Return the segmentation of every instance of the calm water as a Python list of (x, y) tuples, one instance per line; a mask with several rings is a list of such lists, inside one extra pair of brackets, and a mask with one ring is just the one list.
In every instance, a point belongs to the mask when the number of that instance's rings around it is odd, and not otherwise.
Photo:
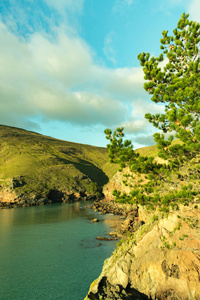
[[(114, 223), (118, 219), (114, 216), (102, 216), (85, 207), (89, 203), (76, 203), (72, 204), (58, 204), (25, 208), (11, 209), (6, 209), (0, 210), (0, 299), (3, 300), (52, 300), (60, 299), (63, 300), (83, 300), (87, 293), (90, 283), (97, 278), (101, 271), (105, 259), (110, 256), (115, 247), (116, 242), (112, 241), (101, 241), (102, 246), (98, 247), (99, 242), (95, 237), (104, 235), (110, 232)], [(101, 222), (91, 224), (91, 220), (96, 217), (101, 218)]]

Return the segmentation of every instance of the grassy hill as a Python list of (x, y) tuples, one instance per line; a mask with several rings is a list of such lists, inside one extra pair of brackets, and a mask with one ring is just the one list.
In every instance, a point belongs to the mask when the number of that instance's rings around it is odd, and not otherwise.
[[(80, 197), (83, 198), (93, 195), (100, 196), (102, 189), (119, 169), (119, 165), (109, 163), (107, 148), (97, 147), (60, 140), (18, 128), (0, 125), (0, 206), (20, 206), (33, 205), (61, 201), (70, 201)], [(171, 181), (175, 184), (180, 181), (177, 177), (181, 178), (181, 185), (184, 183), (190, 183), (187, 173), (193, 174), (190, 176), (198, 176), (191, 171), (191, 166), (185, 166), (179, 174), (172, 175), (166, 182), (165, 190)], [(151, 146), (138, 149), (136, 151), (143, 155), (157, 156), (157, 146)], [(121, 181), (126, 183), (127, 179)], [(135, 182), (129, 185), (134, 186)], [(137, 180), (141, 181), (141, 177)], [(163, 180), (162, 185), (165, 185)]]
[(78, 193), (87, 191), (92, 194), (96, 189), (95, 182), (101, 190), (101, 188), (117, 170), (118, 166), (110, 166), (106, 148), (97, 147), (59, 140), (21, 129), (7, 126), (0, 125), (0, 178), (1, 190), (8, 191), (15, 187), (16, 194), (27, 194), (27, 197), (33, 193), (38, 197), (46, 197), (51, 189), (64, 190), (69, 193)]

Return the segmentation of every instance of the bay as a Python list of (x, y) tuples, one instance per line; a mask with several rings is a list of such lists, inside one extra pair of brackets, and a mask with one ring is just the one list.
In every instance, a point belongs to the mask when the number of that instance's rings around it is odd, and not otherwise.
[[(118, 217), (111, 215), (100, 215), (86, 207), (89, 203), (78, 202), (74, 203), (56, 204), (51, 205), (12, 209), (4, 209), (0, 210), (0, 300), (57, 300), (83, 300), (87, 293), (91, 282), (98, 277), (102, 269), (104, 260), (111, 255), (116, 245), (116, 241), (100, 241), (102, 246), (96, 238), (98, 236), (106, 236), (118, 222)], [(97, 218), (101, 221), (97, 223), (91, 223), (92, 218)]]

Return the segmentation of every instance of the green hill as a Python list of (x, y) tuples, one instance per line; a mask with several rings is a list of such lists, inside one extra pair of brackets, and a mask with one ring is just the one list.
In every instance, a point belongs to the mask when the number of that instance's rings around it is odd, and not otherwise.
[[(119, 165), (109, 163), (108, 152), (106, 148), (101, 147), (97, 147), (60, 140), (22, 129), (13, 127), (0, 125), (0, 207), (27, 206), (62, 201), (70, 201), (95, 197), (100, 197), (103, 186), (108, 183), (109, 179), (118, 171)], [(143, 155), (157, 155), (157, 150), (156, 146), (149, 146), (135, 150)]]
[[(106, 148), (97, 147), (59, 140), (21, 129), (7, 126), (0, 125), (0, 178), (1, 190), (0, 201), (3, 202), (7, 193), (15, 192), (15, 203), (18, 196), (17, 201), (24, 205), (26, 204), (35, 204), (42, 199), (53, 200), (48, 198), (50, 194), (54, 191), (54, 198), (60, 193), (68, 196), (77, 193), (85, 196), (89, 194), (97, 194), (108, 181), (111, 176), (116, 172), (118, 166), (110, 166)], [(7, 196), (9, 202), (10, 197)], [(32, 203), (30, 199), (34, 199)]]

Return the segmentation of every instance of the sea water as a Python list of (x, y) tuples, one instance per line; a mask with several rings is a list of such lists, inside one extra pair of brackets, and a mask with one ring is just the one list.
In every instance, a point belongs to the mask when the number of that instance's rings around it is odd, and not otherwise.
[[(0, 300), (83, 300), (87, 293), (91, 282), (99, 276), (105, 259), (110, 256), (116, 246), (116, 241), (97, 241), (96, 236), (106, 236), (117, 221), (117, 217), (110, 215), (100, 215), (86, 207), (88, 203), (79, 202), (70, 204), (56, 204), (50, 205), (11, 209), (4, 209), (0, 210)], [(93, 218), (97, 218), (101, 221), (97, 223), (90, 222)]]

